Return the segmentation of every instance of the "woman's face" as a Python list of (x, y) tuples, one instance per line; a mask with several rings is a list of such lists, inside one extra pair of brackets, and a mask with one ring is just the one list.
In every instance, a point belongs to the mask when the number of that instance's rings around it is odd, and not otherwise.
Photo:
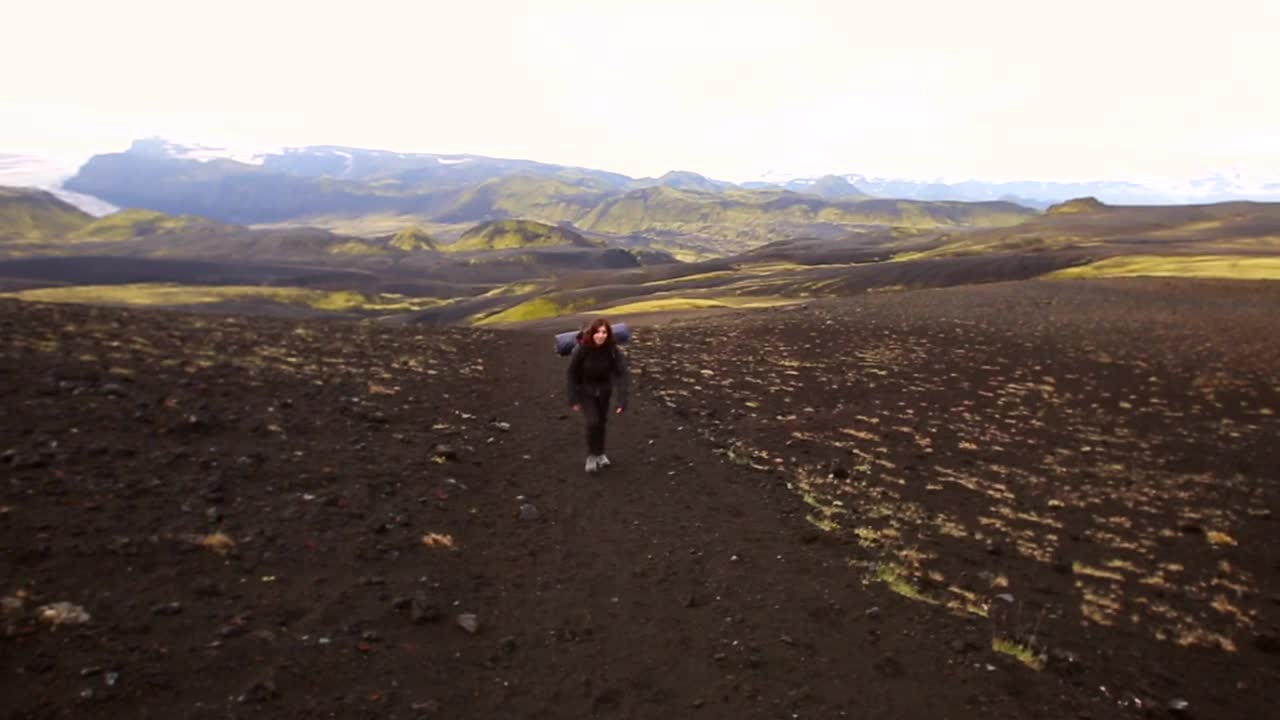
[(602, 325), (596, 328), (592, 335), (593, 343), (596, 346), (603, 346), (607, 341), (609, 332), (607, 327)]

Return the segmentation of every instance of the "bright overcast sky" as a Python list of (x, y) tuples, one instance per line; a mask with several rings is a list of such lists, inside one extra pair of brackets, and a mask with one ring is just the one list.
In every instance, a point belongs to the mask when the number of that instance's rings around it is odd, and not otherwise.
[(735, 181), (776, 174), (864, 173), (922, 178), (1097, 179), (1188, 176), (1219, 170), (1280, 179), (1279, 0), (1110, 0), (764, 1), (732, 0), (333, 1), (45, 0), (9, 3), (0, 32), (0, 62), (6, 70), (0, 97), (0, 152), (66, 156), (122, 150), (132, 138), (156, 135), (209, 145), (262, 146), (333, 144), (404, 151), (472, 153), (595, 167), (642, 177), (680, 168)]

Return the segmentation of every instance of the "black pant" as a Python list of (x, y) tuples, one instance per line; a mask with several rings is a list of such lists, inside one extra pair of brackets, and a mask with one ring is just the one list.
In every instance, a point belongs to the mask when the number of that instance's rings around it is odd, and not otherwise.
[(586, 434), (588, 451), (589, 455), (601, 455), (605, 453), (606, 426), (610, 408), (611, 392), (611, 385), (598, 386), (587, 385), (580, 388), (579, 397), (586, 423)]

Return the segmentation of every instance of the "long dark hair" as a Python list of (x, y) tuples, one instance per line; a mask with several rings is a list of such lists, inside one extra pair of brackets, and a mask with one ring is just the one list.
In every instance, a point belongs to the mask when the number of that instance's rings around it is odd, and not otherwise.
[[(614, 338), (611, 326), (608, 320), (602, 317), (593, 320), (583, 333), (583, 344), (589, 348), (602, 347), (606, 348), (611, 347), (615, 344)], [(605, 327), (607, 334), (605, 343), (599, 347), (595, 345), (594, 337), (596, 330), (601, 327)]]

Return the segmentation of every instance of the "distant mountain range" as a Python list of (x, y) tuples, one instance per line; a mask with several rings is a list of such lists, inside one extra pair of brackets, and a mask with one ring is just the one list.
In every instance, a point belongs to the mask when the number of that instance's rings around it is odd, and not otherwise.
[(314, 146), (248, 155), (153, 138), (136, 141), (124, 152), (95, 155), (77, 168), (23, 156), (0, 155), (0, 182), (41, 187), (95, 216), (122, 207), (267, 229), (310, 227), (379, 242), (381, 248), (419, 247), (418, 233), (430, 247), (447, 250), (480, 223), (525, 220), (566, 229), (589, 243), (692, 260), (731, 255), (782, 239), (833, 239), (885, 228), (955, 231), (1007, 227), (1032, 219), (1050, 205), (1089, 196), (1113, 205), (1157, 205), (1188, 202), (1207, 203), (1239, 199), (1280, 200), (1280, 184), (1248, 187), (1238, 178), (1215, 175), (1175, 188), (1155, 188), (1133, 182), (930, 182), (877, 178), (853, 174), (734, 183), (676, 170), (655, 178), (635, 178), (603, 170), (463, 154), (402, 153), (335, 146)]
[[(876, 177), (854, 173), (818, 177), (770, 178), (755, 181), (736, 183), (708, 178), (695, 172), (676, 170), (655, 178), (632, 178), (620, 173), (521, 160), (491, 158), (480, 155), (405, 153), (334, 146), (314, 146), (251, 154), (150, 138), (136, 141), (124, 155), (191, 160), (215, 164), (229, 161), (260, 168), (264, 173), (308, 177), (325, 177), (340, 181), (373, 182), (393, 181), (401, 185), (463, 185), (511, 175), (529, 175), (591, 185), (602, 190), (630, 190), (658, 186), (701, 192), (722, 192), (730, 190), (783, 189), (833, 200), (871, 197), (928, 201), (1007, 201), (1038, 209), (1074, 198), (1092, 196), (1110, 204), (1190, 204), (1239, 200), (1280, 201), (1280, 178), (1266, 182), (1250, 182), (1236, 174), (1218, 173), (1177, 183), (1110, 180), (1079, 182), (1032, 180), (993, 182), (974, 179), (950, 181)], [(49, 180), (56, 174), (40, 160), (26, 156), (0, 155), (0, 185), (37, 185), (60, 192), (95, 187), (92, 177), (79, 177), (64, 188)], [(86, 207), (96, 195), (83, 189), (84, 197), (65, 196), (90, 212), (101, 214), (107, 207)], [(60, 168), (62, 178), (75, 169)]]
[(148, 209), (174, 215), (195, 215), (243, 225), (308, 225), (366, 237), (397, 232), (407, 226), (420, 226), (446, 245), (476, 223), (517, 218), (564, 226), (622, 245), (637, 245), (690, 258), (731, 254), (783, 237), (838, 237), (862, 227), (983, 227), (1016, 224), (1036, 214), (1032, 209), (1005, 201), (951, 202), (871, 197), (840, 178), (824, 180), (803, 194), (781, 187), (745, 188), (689, 172), (672, 172), (658, 178), (636, 179), (606, 171), (469, 155), (408, 154), (327, 146), (296, 149), (257, 156), (250, 162), (155, 139), (137, 141), (125, 152), (93, 156), (62, 187), (124, 207)]
[(1270, 202), (1280, 201), (1280, 182), (1249, 185), (1239, 177), (1217, 174), (1188, 181), (1179, 185), (1163, 184), (1159, 186), (1128, 181), (1063, 182), (1043, 181), (988, 182), (976, 180), (952, 182), (874, 178), (856, 174), (816, 178), (804, 178), (782, 181), (742, 183), (745, 188), (780, 187), (797, 192), (807, 192), (830, 197), (831, 188), (848, 187), (872, 196), (905, 198), (928, 201), (955, 201), (972, 202), (1000, 200), (1040, 209), (1075, 198), (1093, 197), (1112, 205), (1153, 205), (1198, 204), (1247, 200)]

